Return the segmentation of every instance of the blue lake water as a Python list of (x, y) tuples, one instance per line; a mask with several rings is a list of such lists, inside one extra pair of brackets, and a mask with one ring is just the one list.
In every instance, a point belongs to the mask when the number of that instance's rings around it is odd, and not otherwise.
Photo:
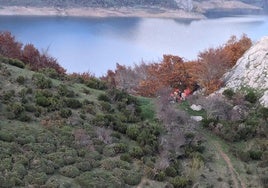
[(131, 66), (135, 63), (138, 64), (142, 61), (149, 62), (161, 60), (163, 54), (169, 54), (178, 55), (188, 60), (196, 59), (198, 52), (210, 47), (216, 47), (224, 43), (233, 35), (240, 36), (244, 33), (255, 41), (268, 34), (268, 16), (253, 16), (231, 17), (194, 21), (188, 22), (171, 19), (131, 18), (88, 18), (66, 17), (36, 17), (14, 16), (0, 16), (0, 31), (9, 30), (18, 40), (25, 44), (30, 43), (34, 44), (39, 50), (49, 50), (49, 54), (58, 59), (58, 62), (69, 72), (87, 72), (94, 73), (97, 77), (106, 73), (108, 69), (114, 69), (117, 62), (118, 63)]

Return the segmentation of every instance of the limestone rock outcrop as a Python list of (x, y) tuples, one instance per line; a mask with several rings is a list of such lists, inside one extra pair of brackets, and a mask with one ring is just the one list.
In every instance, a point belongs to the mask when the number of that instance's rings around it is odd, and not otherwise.
[(249, 49), (238, 61), (236, 65), (224, 76), (224, 80), (226, 87), (235, 90), (245, 87), (253, 88), (262, 91), (263, 95), (259, 101), (266, 107), (268, 107), (268, 36), (263, 38)]

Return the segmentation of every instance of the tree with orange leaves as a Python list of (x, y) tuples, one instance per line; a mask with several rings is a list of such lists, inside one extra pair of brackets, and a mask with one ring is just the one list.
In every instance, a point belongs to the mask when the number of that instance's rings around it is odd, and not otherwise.
[(142, 80), (139, 85), (138, 89), (140, 94), (144, 95), (145, 96), (154, 96), (157, 91), (164, 87), (167, 87), (180, 88), (180, 90), (184, 90), (185, 88), (190, 87), (194, 84), (194, 82), (193, 78), (189, 72), (188, 68), (190, 71), (192, 64), (188, 64), (184, 62), (182, 58), (178, 56), (166, 55), (164, 55), (161, 63), (154, 63), (149, 66), (146, 79)]
[(0, 55), (10, 58), (19, 59), (21, 58), (21, 52), (22, 44), (16, 41), (14, 36), (12, 36), (10, 32), (0, 32)]
[(222, 76), (235, 65), (238, 59), (244, 54), (247, 49), (249, 49), (252, 44), (251, 40), (247, 37), (244, 34), (239, 41), (233, 35), (230, 39), (225, 45), (217, 48), (211, 48), (200, 53), (197, 60), (194, 73), (195, 72), (194, 76), (199, 85), (206, 89), (206, 94), (209, 94), (219, 89), (222, 83), (221, 80)]

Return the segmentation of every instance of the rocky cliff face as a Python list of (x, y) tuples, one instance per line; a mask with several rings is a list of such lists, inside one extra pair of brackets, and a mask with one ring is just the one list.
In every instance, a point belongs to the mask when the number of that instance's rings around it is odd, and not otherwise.
[(238, 61), (236, 65), (230, 72), (225, 75), (224, 79), (227, 88), (231, 88), (236, 90), (243, 87), (248, 87), (253, 88), (259, 90), (263, 92), (263, 97), (259, 101), (266, 107), (268, 107), (268, 36), (263, 38), (249, 49)]

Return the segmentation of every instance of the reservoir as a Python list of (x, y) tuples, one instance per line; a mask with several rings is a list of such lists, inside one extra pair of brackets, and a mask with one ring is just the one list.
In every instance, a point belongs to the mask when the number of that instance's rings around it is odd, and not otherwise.
[(268, 16), (248, 16), (230, 17), (210, 19), (190, 21), (186, 21), (170, 19), (142, 18), (92, 18), (70, 17), (39, 17), (17, 16), (0, 16), (0, 31), (10, 31), (18, 40), (24, 44), (32, 43), (40, 50), (48, 51), (51, 56), (55, 57), (62, 66), (67, 69), (67, 72), (89, 72), (97, 76), (102, 76), (110, 69), (114, 70), (117, 63), (129, 66), (143, 62), (158, 62), (164, 54), (178, 55), (188, 60), (196, 59), (199, 52), (211, 47), (216, 47), (223, 44), (233, 35), (240, 37), (243, 33), (255, 41), (268, 34)]

